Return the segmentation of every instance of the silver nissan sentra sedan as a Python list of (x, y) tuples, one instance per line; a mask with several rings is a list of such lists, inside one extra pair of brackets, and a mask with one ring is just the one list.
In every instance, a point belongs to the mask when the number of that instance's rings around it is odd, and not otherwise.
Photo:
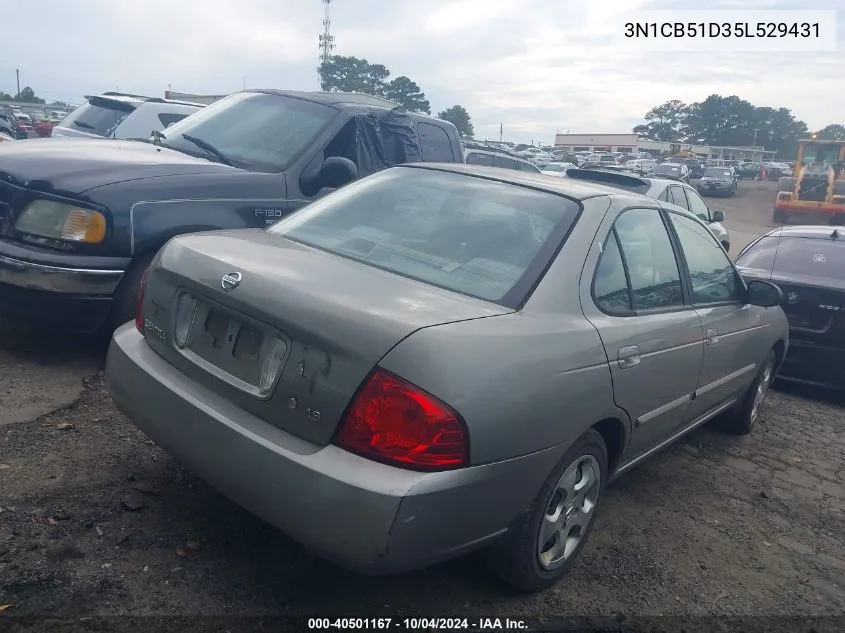
[(107, 381), (115, 402), (151, 439), (233, 500), (332, 562), (367, 573), (398, 573), (487, 546), (495, 569), (519, 590), (538, 591), (558, 581), (584, 546), (607, 483), (699, 425), (715, 418), (731, 433), (749, 433), (757, 420), (769, 384), (788, 347), (788, 329), (779, 288), (765, 281), (744, 282), (705, 223), (671, 204), (598, 184), (467, 165), (422, 164), (392, 167), (327, 195), (265, 230), (219, 231), (178, 236), (161, 248), (145, 276), (136, 319), (115, 332), (107, 359)]

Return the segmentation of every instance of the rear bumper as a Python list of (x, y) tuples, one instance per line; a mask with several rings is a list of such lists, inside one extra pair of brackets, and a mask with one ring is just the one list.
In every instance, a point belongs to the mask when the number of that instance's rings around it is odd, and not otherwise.
[(845, 388), (845, 349), (838, 349), (821, 347), (810, 344), (798, 339), (791, 337), (789, 349), (777, 376), (782, 379), (792, 381), (837, 388)]
[[(86, 266), (86, 258), (56, 254), (54, 262), (32, 261), (26, 255), (44, 255), (41, 251), (28, 252), (27, 248), (6, 242), (0, 241), (0, 313), (8, 317), (54, 325), (66, 330), (80, 332), (96, 332), (107, 317), (111, 308), (112, 296), (124, 273), (123, 269)], [(116, 266), (126, 265), (125, 261), (121, 259), (114, 262)]]
[(118, 407), (149, 437), (226, 496), (333, 563), (366, 573), (392, 573), (418, 568), (480, 547), (502, 535), (533, 500), (564, 448), (557, 448), (503, 462), (440, 473), (416, 473), (380, 464), (349, 453), (333, 445), (319, 446), (303, 441), (237, 407), (173, 367), (152, 350), (130, 323), (115, 332), (108, 354), (106, 372), (107, 384)]

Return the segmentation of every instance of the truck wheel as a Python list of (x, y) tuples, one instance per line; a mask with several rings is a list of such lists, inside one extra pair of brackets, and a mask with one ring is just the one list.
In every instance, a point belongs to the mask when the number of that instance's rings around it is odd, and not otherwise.
[(789, 219), (787, 214), (783, 210), (775, 209), (773, 213), (772, 219), (774, 223), (779, 224), (787, 224)]
[(573, 443), (546, 481), (520, 523), (509, 532), (504, 541), (489, 552), (492, 567), (503, 580), (525, 592), (537, 592), (552, 586), (562, 578), (580, 553), (595, 522), (594, 517), (600, 505), (608, 473), (606, 445), (601, 435), (596, 430), (590, 430)]
[(830, 219), (829, 224), (832, 226), (845, 226), (845, 214), (839, 213), (841, 214), (837, 214)]
[(136, 303), (141, 279), (144, 272), (149, 266), (157, 251), (153, 251), (143, 254), (133, 260), (123, 277), (115, 293), (110, 317), (104, 327), (108, 329), (106, 333), (110, 336), (112, 332), (125, 323), (134, 319), (136, 308)]
[(834, 195), (845, 196), (845, 180), (837, 180), (834, 184)]

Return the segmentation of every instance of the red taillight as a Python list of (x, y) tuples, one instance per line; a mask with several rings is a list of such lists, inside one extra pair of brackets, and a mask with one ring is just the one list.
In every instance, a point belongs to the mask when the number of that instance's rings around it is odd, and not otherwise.
[(349, 451), (371, 459), (414, 470), (446, 470), (468, 465), (469, 451), (468, 434), (462, 421), (452, 409), (429, 394), (391, 373), (377, 368), (370, 376), (351, 404), (340, 426), (334, 443)]
[(145, 334), (144, 327), (144, 320), (143, 309), (144, 297), (146, 286), (149, 269), (145, 269), (140, 280), (136, 303), (135, 322), (136, 328), (141, 334)]

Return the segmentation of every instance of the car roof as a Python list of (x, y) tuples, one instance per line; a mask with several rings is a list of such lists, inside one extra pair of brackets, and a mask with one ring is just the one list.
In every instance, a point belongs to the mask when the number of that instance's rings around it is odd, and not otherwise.
[(590, 198), (602, 196), (638, 196), (636, 192), (630, 191), (593, 182), (562, 178), (553, 178), (539, 173), (527, 172), (521, 172), (513, 170), (456, 163), (410, 163), (400, 167), (436, 170), (474, 176), (511, 184), (520, 185), (561, 195), (577, 200), (584, 200)]
[(361, 93), (347, 92), (292, 91), (288, 90), (266, 89), (250, 89), (245, 92), (253, 92), (293, 97), (332, 106), (368, 106), (389, 109), (400, 107), (400, 104), (387, 99)]
[(838, 227), (827, 225), (801, 225), (799, 226), (787, 226), (779, 227), (768, 232), (763, 236), (796, 237), (823, 239), (830, 239), (835, 231), (838, 234), (840, 239), (845, 239), (845, 227)]

